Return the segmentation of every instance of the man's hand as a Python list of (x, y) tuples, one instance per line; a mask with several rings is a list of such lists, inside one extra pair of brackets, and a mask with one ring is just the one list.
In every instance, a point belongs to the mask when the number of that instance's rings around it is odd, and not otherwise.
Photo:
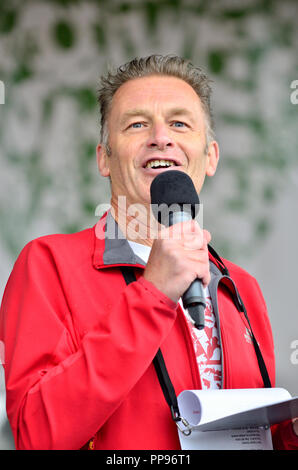
[(183, 294), (188, 288), (194, 279), (199, 278), (205, 287), (210, 283), (210, 276), (208, 250), (207, 246), (211, 239), (210, 232), (201, 229), (195, 219), (190, 221), (178, 223), (170, 227), (164, 228), (161, 231), (158, 239), (154, 240), (151, 252), (144, 273), (144, 278), (150, 281), (161, 291), (176, 303)]

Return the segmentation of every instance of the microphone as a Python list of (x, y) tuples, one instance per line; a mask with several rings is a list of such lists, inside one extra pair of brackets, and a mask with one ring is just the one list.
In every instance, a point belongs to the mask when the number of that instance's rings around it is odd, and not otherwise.
[[(195, 218), (199, 210), (199, 198), (191, 178), (183, 172), (176, 170), (170, 170), (158, 174), (151, 183), (150, 191), (151, 197), (151, 208), (154, 216), (160, 224), (167, 226), (171, 226), (176, 223), (193, 219)], [(199, 329), (203, 329), (205, 325), (205, 316), (206, 300), (202, 283), (199, 279), (195, 279), (190, 285), (182, 297), (183, 307), (187, 310), (195, 325)]]

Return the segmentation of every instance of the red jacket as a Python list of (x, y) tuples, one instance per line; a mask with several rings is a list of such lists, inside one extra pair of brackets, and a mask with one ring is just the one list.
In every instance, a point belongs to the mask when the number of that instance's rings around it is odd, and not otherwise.
[[(95, 449), (180, 449), (176, 427), (158, 381), (152, 361), (160, 346), (177, 395), (184, 389), (200, 389), (201, 385), (189, 328), (182, 310), (142, 276), (144, 267), (124, 239), (103, 238), (103, 228), (109, 217), (104, 216), (95, 227), (70, 235), (49, 235), (33, 240), (24, 247), (16, 262), (6, 287), (1, 307), (0, 326), (0, 340), (4, 341), (7, 412), (17, 449), (78, 449), (86, 447), (93, 436)], [(224, 388), (250, 388), (263, 386), (253, 345), (245, 339), (247, 325), (242, 313), (238, 312), (216, 266), (211, 258), (214, 298), (219, 314)], [(259, 343), (271, 380), (274, 385), (274, 358), (272, 334), (262, 294), (256, 280), (234, 264), (227, 262), (230, 273), (246, 306), (254, 333)], [(274, 444), (276, 448), (298, 448), (291, 426), (282, 423), (274, 432)], [(118, 267), (122, 265), (134, 265), (137, 281), (127, 286)]]

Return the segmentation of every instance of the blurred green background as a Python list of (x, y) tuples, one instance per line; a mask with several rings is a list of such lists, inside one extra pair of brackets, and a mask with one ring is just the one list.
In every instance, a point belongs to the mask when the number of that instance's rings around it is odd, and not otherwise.
[(94, 214), (97, 204), (108, 201), (108, 183), (100, 178), (96, 168), (95, 149), (99, 134), (99, 115), (96, 100), (98, 78), (108, 67), (118, 65), (136, 56), (158, 53), (175, 53), (186, 57), (207, 70), (214, 81), (213, 103), (222, 158), (217, 179), (207, 182), (202, 201), (206, 205), (209, 199), (212, 210), (204, 213), (206, 223), (211, 225), (216, 247), (226, 256), (236, 258), (253, 255), (272, 229), (272, 208), (297, 167), (297, 109), (290, 101), (290, 84), (298, 75), (297, 32), (297, 1), (185, 1), (173, 0), (147, 1), (29, 0), (25, 2), (2, 0), (0, 4), (0, 79), (5, 83), (5, 104), (0, 109), (1, 193), (1, 243), (8, 260), (14, 258), (27, 240), (40, 234), (56, 231), (75, 231), (95, 222)]
[(135, 57), (154, 53), (183, 55), (206, 70), (214, 81), (213, 105), (221, 157), (217, 175), (206, 183), (201, 196), (204, 207), (204, 225), (212, 234), (214, 247), (224, 256), (248, 269), (260, 282), (268, 305), (276, 343), (278, 384), (298, 393), (298, 365), (293, 363), (291, 346), (298, 337), (297, 303), (295, 298), (297, 253), (298, 143), (298, 105), (293, 104), (291, 84), (298, 76), (298, 4), (296, 0), (241, 0), (204, 1), (196, 0), (123, 1), (119, 0), (0, 0), (0, 80), (5, 84), (5, 103), (0, 105), (0, 153), (1, 161), (0, 212), (1, 294), (18, 253), (29, 240), (48, 233), (77, 231), (96, 223), (95, 210), (98, 204), (109, 202), (109, 183), (98, 174), (95, 149), (99, 136), (99, 114), (96, 97), (99, 76), (111, 66), (117, 66)]

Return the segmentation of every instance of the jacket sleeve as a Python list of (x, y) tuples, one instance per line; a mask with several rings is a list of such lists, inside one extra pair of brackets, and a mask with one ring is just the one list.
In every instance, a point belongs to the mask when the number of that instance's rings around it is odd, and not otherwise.
[[(292, 424), (292, 421), (286, 421), (281, 423), (271, 426), (272, 440), (274, 450), (298, 450), (298, 437), (294, 432)], [(271, 332), (271, 327), (269, 322), (269, 318), (265, 301), (262, 293), (258, 283), (256, 281), (257, 288), (259, 292), (261, 298), (266, 309), (266, 316), (268, 323), (268, 328)], [(272, 340), (272, 351), (274, 347), (273, 344), (273, 337)], [(274, 386), (274, 383), (271, 385)]]
[(293, 428), (292, 421), (290, 420), (271, 427), (273, 446), (275, 450), (298, 450), (298, 437), (295, 433)]
[[(143, 277), (128, 286), (118, 295), (105, 323), (89, 331), (79, 341), (71, 321), (71, 315), (64, 291), (64, 286), (49, 249), (35, 240), (23, 249), (13, 268), (4, 293), (0, 315), (0, 338), (5, 348), (5, 368), (7, 403), (7, 412), (17, 449), (80, 449), (100, 428), (121, 403), (151, 363), (159, 347), (171, 328), (176, 318), (176, 305)], [(120, 309), (123, 322), (118, 322)], [(146, 338), (139, 332), (147, 330)]]
[[(298, 450), (298, 437), (294, 432), (293, 427), (291, 421), (286, 421), (281, 423), (271, 426), (272, 440), (274, 450)], [(267, 330), (271, 329), (269, 318), (267, 311), (266, 303), (259, 285), (256, 280), (255, 282), (261, 299), (265, 308), (266, 316), (268, 324)], [(273, 336), (272, 338), (272, 352), (274, 350)], [(271, 386), (275, 386), (274, 382)]]

